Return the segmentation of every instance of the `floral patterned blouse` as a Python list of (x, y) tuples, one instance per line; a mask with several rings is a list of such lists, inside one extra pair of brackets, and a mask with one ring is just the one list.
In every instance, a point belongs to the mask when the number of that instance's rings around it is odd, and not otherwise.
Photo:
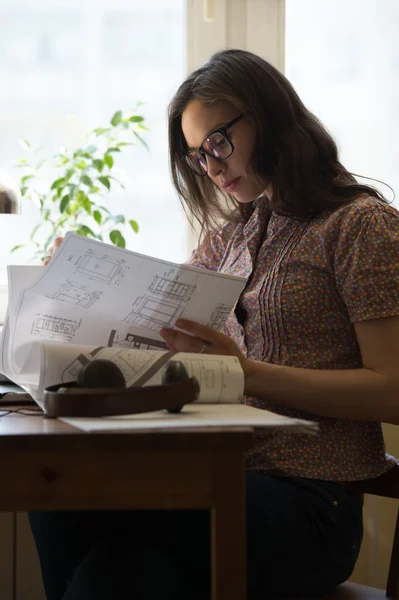
[[(353, 323), (364, 320), (399, 315), (399, 212), (391, 206), (371, 197), (363, 197), (332, 212), (324, 213), (309, 222), (272, 213), (268, 221), (267, 199), (258, 200), (249, 221), (224, 226), (219, 233), (209, 234), (188, 261), (195, 266), (249, 278), (248, 283), (236, 307), (227, 320), (224, 332), (234, 339), (245, 356), (255, 360), (293, 367), (317, 369), (355, 369), (363, 366)], [(293, 409), (253, 397), (244, 397), (247, 404), (285, 415), (318, 421), (320, 430), (318, 436), (279, 431), (257, 430), (253, 447), (248, 456), (248, 468), (266, 471), (271, 474), (341, 481), (357, 480), (376, 476), (390, 469), (394, 460), (386, 455), (381, 425), (377, 423), (324, 417)]]

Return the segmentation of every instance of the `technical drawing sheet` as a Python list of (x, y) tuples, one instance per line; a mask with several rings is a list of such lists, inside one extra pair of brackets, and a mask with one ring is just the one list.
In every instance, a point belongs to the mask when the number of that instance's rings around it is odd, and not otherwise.
[(163, 327), (173, 327), (180, 316), (220, 330), (233, 309), (246, 283), (245, 279), (190, 266), (177, 264), (149, 257), (71, 233), (68, 233), (47, 267), (9, 267), (9, 283), (12, 294), (8, 307), (8, 318), (4, 328), (1, 368), (13, 381), (29, 388), (30, 383), (21, 380), (22, 372), (37, 342), (67, 345), (88, 345), (158, 351), (165, 350), (166, 346), (158, 331)]

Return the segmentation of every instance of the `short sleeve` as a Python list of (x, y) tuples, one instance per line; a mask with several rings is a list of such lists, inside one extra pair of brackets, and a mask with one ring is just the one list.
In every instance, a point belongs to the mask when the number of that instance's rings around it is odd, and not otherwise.
[(346, 208), (345, 213), (341, 215), (338, 231), (338, 239), (335, 251), (334, 266), (337, 289), (346, 305), (351, 322), (399, 315), (399, 212), (389, 205), (375, 199), (369, 199), (361, 203), (356, 203)]
[(224, 226), (220, 231), (211, 231), (206, 234), (200, 244), (192, 253), (186, 263), (196, 267), (217, 271), (222, 261), (227, 249), (229, 241), (234, 233), (234, 225), (229, 223)]

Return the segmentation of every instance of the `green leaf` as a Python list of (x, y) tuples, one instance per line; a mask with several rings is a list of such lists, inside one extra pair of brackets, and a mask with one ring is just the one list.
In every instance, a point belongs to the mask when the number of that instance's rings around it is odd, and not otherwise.
[(101, 173), (104, 167), (104, 161), (103, 161), (100, 159), (95, 159), (92, 161), (92, 165)]
[(112, 169), (114, 162), (114, 161), (113, 157), (109, 154), (105, 154), (104, 157), (104, 163), (111, 169)]
[(34, 174), (30, 174), (23, 176), (20, 181), (22, 182), (20, 183), (26, 183), (24, 182), (31, 180), (29, 179), (35, 178), (35, 175)]
[(29, 142), (25, 139), (19, 138), (18, 140), (21, 146), (24, 150), (30, 150), (31, 148), (31, 146)]
[[(115, 152), (121, 152), (120, 148), (119, 148), (115, 146), (116, 147), (112, 147), (108, 148), (107, 153), (108, 154)], [(119, 143), (118, 145), (120, 145)]]
[(99, 128), (94, 129), (93, 132), (96, 136), (99, 136), (111, 130), (112, 129), (108, 127), (108, 128), (99, 127)]
[(90, 216), (91, 212), (92, 203), (86, 194), (81, 190), (79, 190), (76, 195), (76, 201)]
[(50, 189), (52, 190), (57, 189), (65, 183), (65, 181), (64, 177), (62, 177), (57, 179), (56, 179), (52, 184)]
[(66, 211), (70, 202), (71, 198), (69, 194), (65, 194), (67, 195), (64, 195), (60, 203), (60, 212), (63, 213)]
[(64, 177), (65, 177), (65, 180), (69, 181), (74, 174), (75, 174), (75, 170), (72, 168), (71, 168), (67, 170)]
[(95, 186), (91, 186), (90, 191), (91, 194), (99, 194), (101, 190), (100, 189), (99, 187)]
[(102, 216), (100, 212), (101, 211), (96, 210), (94, 211), (93, 212), (93, 217), (99, 226), (100, 225), (101, 225), (102, 220)]
[(111, 214), (109, 210), (105, 207), (104, 206), (100, 206), (101, 209), (109, 215)]
[(84, 160), (81, 160), (77, 163), (75, 163), (75, 166), (80, 169), (82, 170), (86, 169), (88, 165), (87, 164)]
[(91, 157), (90, 153), (86, 150), (88, 149), (79, 148), (73, 153), (73, 157), (74, 159), (79, 157), (86, 158), (90, 159)]
[(113, 216), (112, 220), (116, 223), (125, 223), (125, 216), (120, 214), (120, 215)]
[(109, 190), (111, 185), (108, 177), (104, 176), (102, 176), (97, 179)]
[(129, 220), (129, 223), (131, 227), (135, 233), (138, 233), (139, 229), (139, 227), (138, 223), (134, 220)]
[(125, 239), (122, 234), (119, 230), (113, 230), (109, 233), (109, 237), (112, 243), (118, 247), (125, 248), (126, 244)]
[(82, 202), (82, 206), (89, 216), (90, 215), (92, 214), (92, 204), (93, 204), (87, 196), (86, 196), (85, 200)]
[(95, 234), (88, 226), (84, 225), (79, 225), (77, 230), (76, 231), (77, 234), (85, 237), (87, 236), (91, 236), (95, 238), (96, 238), (96, 235)]
[(85, 174), (80, 177), (80, 181), (84, 184), (88, 186), (92, 186), (93, 184), (92, 179), (87, 175)]
[(110, 122), (114, 127), (118, 125), (121, 122), (122, 118), (122, 111), (117, 111), (113, 116)]
[(141, 116), (133, 116), (129, 118), (130, 123), (131, 122), (140, 123), (144, 121), (144, 118)]
[(40, 222), (39, 224), (35, 226), (30, 235), (30, 240), (33, 241), (34, 239), (34, 237), (37, 231), (41, 226)]
[(29, 186), (22, 186), (20, 189), (21, 196), (24, 197), (29, 188), (27, 187)]
[(26, 246), (24, 245), (17, 245), (13, 247), (10, 251), (10, 253), (11, 253), (18, 250), (19, 249), (23, 248)]
[(122, 141), (117, 143), (117, 150), (120, 151), (119, 148), (122, 147), (126, 146), (130, 146), (134, 145), (130, 142), (124, 142)]

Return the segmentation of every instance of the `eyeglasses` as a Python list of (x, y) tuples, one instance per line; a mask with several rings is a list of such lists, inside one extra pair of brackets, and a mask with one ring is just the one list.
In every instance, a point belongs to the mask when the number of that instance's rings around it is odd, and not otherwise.
[(190, 150), (183, 155), (182, 159), (192, 172), (199, 176), (206, 176), (208, 169), (206, 155), (221, 161), (227, 159), (234, 151), (234, 146), (227, 133), (227, 132), (246, 115), (241, 114), (240, 115), (222, 127), (210, 133), (203, 141), (199, 148)]

